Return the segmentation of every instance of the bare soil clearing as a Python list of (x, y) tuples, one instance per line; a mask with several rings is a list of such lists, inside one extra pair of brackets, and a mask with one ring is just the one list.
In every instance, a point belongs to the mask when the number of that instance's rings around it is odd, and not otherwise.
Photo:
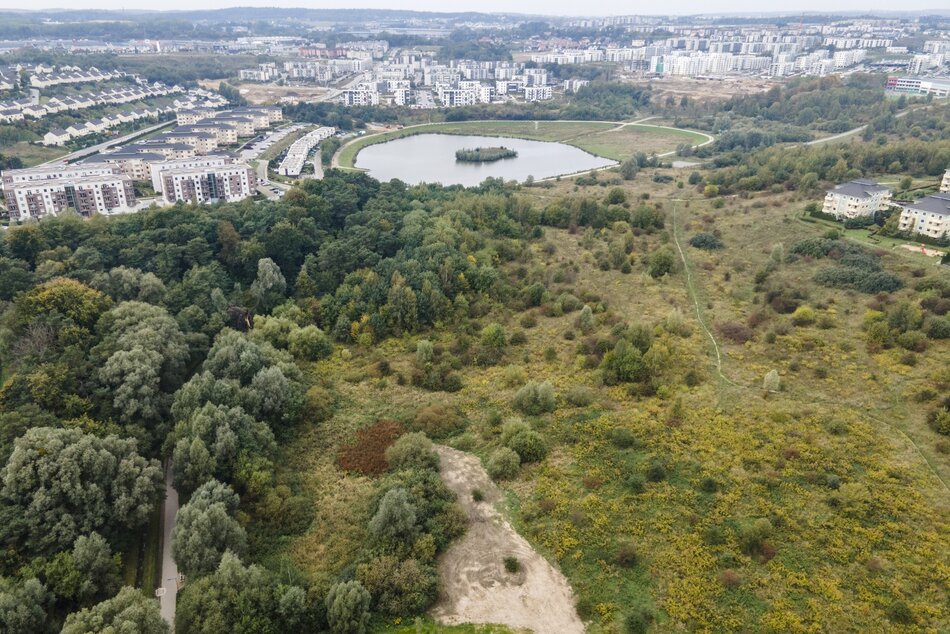
[[(441, 559), (439, 569), (442, 588), (440, 598), (431, 614), (437, 621), (452, 625), (467, 623), (495, 623), (543, 634), (556, 632), (562, 634), (583, 633), (584, 627), (576, 612), (574, 595), (565, 577), (533, 549), (523, 537), (518, 534), (496, 506), (502, 499), (502, 494), (488, 476), (477, 457), (448, 447), (436, 445), (441, 462), (441, 476), (451, 490), (455, 492), (469, 519), (467, 534), (448, 549)], [(505, 557), (516, 557), (520, 569), (514, 573), (506, 572), (504, 563)], [(476, 489), (482, 492), (483, 500), (476, 503), (471, 493)]]

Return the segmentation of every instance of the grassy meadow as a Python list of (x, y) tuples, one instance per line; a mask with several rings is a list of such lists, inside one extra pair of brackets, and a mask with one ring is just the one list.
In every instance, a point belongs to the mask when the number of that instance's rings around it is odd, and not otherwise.
[[(459, 416), (459, 424), (436, 439), (487, 459), (501, 443), (502, 421), (518, 415), (545, 439), (547, 458), (522, 467), (517, 477), (502, 484), (508, 494), (508, 510), (518, 530), (565, 573), (577, 594), (579, 612), (592, 633), (632, 632), (630, 620), (645, 619), (658, 631), (945, 631), (950, 625), (947, 614), (948, 446), (924, 421), (936, 397), (926, 386), (950, 384), (948, 340), (934, 341), (922, 352), (869, 347), (862, 331), (865, 314), (917, 296), (915, 282), (948, 276), (919, 255), (897, 248), (880, 250), (882, 266), (906, 280), (905, 288), (890, 294), (871, 295), (817, 285), (813, 280), (821, 261), (789, 255), (797, 241), (823, 236), (829, 227), (799, 220), (804, 201), (789, 193), (711, 200), (678, 183), (688, 172), (665, 171), (677, 179), (668, 184), (653, 183), (646, 172), (621, 185), (629, 205), (659, 204), (664, 212), (664, 228), (644, 233), (623, 222), (598, 229), (548, 228), (505, 273), (513, 279), (543, 282), (549, 290), (540, 306), (497, 310), (466, 323), (442, 324), (433, 332), (338, 349), (331, 358), (307, 368), (316, 381), (332, 382), (338, 409), (328, 422), (302, 435), (283, 452), (282, 479), (303, 491), (321, 511), (307, 531), (270, 548), (270, 564), (285, 561), (317, 584), (329, 584), (345, 569), (346, 556), (360, 541), (378, 489), (376, 479), (341, 471), (335, 461), (341, 448), (353, 442), (356, 431), (384, 418), (410, 426), (420, 408), (436, 405)], [(450, 350), (462, 332), (475, 332), (492, 321), (501, 324), (512, 340), (496, 365), (458, 367), (463, 387), (455, 393), (426, 391), (409, 383), (419, 338)], [(652, 337), (651, 358), (664, 382), (653, 394), (605, 384), (590, 351), (622, 324), (643, 324)], [(517, 392), (527, 381), (550, 382), (557, 396), (555, 411), (531, 416), (512, 406)], [(608, 189), (565, 180), (546, 188), (523, 189), (523, 196), (541, 208), (564, 196), (604, 197)], [(768, 296), (784, 294), (813, 309), (810, 321), (765, 308)], [(657, 278), (649, 275), (646, 255), (666, 247), (678, 256), (674, 273)], [(565, 293), (594, 308), (594, 326), (584, 332)], [(703, 251), (688, 244), (700, 232), (717, 235), (723, 248)], [(602, 264), (619, 243), (629, 246), (628, 268)], [(381, 631), (437, 631), (394, 622), (377, 625)], [(775, 369), (781, 381), (778, 391), (763, 390), (763, 377)], [(553, 137), (557, 123), (537, 132)], [(583, 124), (570, 124), (571, 134), (581, 134)]]

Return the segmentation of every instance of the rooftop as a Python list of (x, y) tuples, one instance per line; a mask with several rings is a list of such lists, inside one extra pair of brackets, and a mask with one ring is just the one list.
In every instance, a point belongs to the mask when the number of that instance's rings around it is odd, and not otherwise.
[(837, 186), (831, 191), (836, 194), (860, 198), (865, 198), (869, 197), (873, 194), (889, 191), (889, 188), (869, 180), (858, 179)]
[(937, 193), (925, 197), (913, 203), (900, 205), (904, 208), (931, 213), (936, 213), (942, 215), (950, 215), (950, 193)]

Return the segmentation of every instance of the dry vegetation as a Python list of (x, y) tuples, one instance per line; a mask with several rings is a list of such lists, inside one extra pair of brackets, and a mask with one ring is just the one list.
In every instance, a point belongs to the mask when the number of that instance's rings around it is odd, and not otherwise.
[[(947, 341), (932, 341), (924, 352), (868, 347), (862, 329), (867, 309), (882, 310), (919, 295), (910, 287), (882, 297), (818, 286), (812, 280), (820, 263), (807, 258), (784, 259), (796, 241), (821, 235), (825, 228), (798, 220), (801, 202), (784, 193), (713, 202), (687, 188), (655, 184), (644, 171), (624, 187), (631, 206), (645, 193), (665, 211), (665, 228), (652, 233), (633, 231), (626, 222), (599, 229), (547, 229), (507, 275), (546, 285), (545, 299), (536, 308), (495, 312), (465, 324), (446, 324), (426, 336), (439, 348), (458, 354), (458, 332), (476, 333), (489, 322), (501, 323), (510, 341), (497, 365), (458, 365), (463, 387), (455, 393), (431, 392), (411, 385), (419, 336), (390, 339), (370, 349), (343, 349), (313, 369), (321, 377), (336, 377), (341, 406), (332, 420), (287, 449), (286, 470), (300, 474), (320, 513), (310, 530), (291, 544), (286, 554), (310, 576), (329, 582), (339, 571), (340, 556), (358, 542), (374, 496), (374, 480), (340, 471), (331, 457), (361, 429), (383, 418), (412, 425), (420, 410), (434, 405), (462, 415), (447, 433), (449, 444), (487, 459), (504, 442), (503, 420), (520, 415), (545, 441), (547, 457), (522, 467), (516, 479), (504, 483), (517, 529), (564, 571), (579, 598), (578, 610), (592, 632), (634, 631), (640, 621), (659, 630), (864, 631), (898, 629), (938, 631), (947, 627), (947, 443), (925, 424), (936, 397), (931, 388), (949, 385)], [(604, 384), (598, 365), (622, 324), (644, 324), (663, 356), (659, 383), (646, 390)], [(556, 411), (531, 417), (513, 408), (514, 396), (527, 381), (550, 382), (556, 395)], [(948, 276), (914, 255), (894, 248), (882, 255), (883, 265), (909, 282)], [(680, 260), (673, 275), (652, 278), (646, 257), (678, 239), (687, 259), (696, 305)], [(539, 207), (565, 195), (604, 196), (607, 190), (565, 182), (526, 191)], [(766, 304), (773, 288), (785, 289), (814, 311), (811, 319), (797, 319)], [(577, 308), (562, 310), (564, 292), (593, 307), (594, 327), (580, 328)], [(601, 264), (616, 243), (628, 245), (629, 273)], [(688, 237), (700, 232), (715, 233), (725, 248), (707, 251), (687, 246)], [(777, 369), (781, 391), (763, 391), (763, 376)], [(707, 324), (722, 353), (721, 374), (703, 325)], [(756, 275), (779, 257), (765, 282)]]

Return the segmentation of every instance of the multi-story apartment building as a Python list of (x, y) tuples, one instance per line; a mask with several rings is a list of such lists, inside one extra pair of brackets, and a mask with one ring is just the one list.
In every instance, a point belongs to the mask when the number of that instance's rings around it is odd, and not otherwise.
[(898, 227), (900, 231), (921, 235), (936, 239), (950, 236), (950, 193), (941, 192), (920, 199), (912, 203), (899, 203), (901, 214)]
[(172, 143), (180, 143), (192, 146), (197, 154), (205, 154), (213, 152), (218, 147), (217, 136), (211, 132), (189, 131), (184, 131), (177, 129), (160, 135), (162, 139)]
[(529, 102), (533, 102), (551, 99), (553, 95), (552, 87), (548, 86), (526, 86), (524, 90), (525, 97), (525, 101)]
[(378, 91), (364, 88), (357, 88), (357, 89), (341, 91), (340, 99), (341, 103), (347, 106), (374, 106), (379, 105), (379, 100), (380, 96)]
[(162, 172), (169, 170), (196, 169), (214, 168), (229, 165), (233, 163), (231, 156), (223, 154), (213, 154), (202, 156), (196, 156), (189, 158), (152, 162), (149, 166), (149, 173), (147, 178), (151, 180), (153, 190), (158, 194), (163, 194), (163, 187)]
[(947, 169), (943, 177), (940, 187), (940, 193), (950, 193), (950, 169)]
[(822, 210), (823, 213), (833, 215), (840, 220), (872, 215), (887, 208), (891, 203), (891, 191), (886, 187), (869, 180), (855, 180), (837, 186), (831, 190), (827, 191)]
[(167, 203), (188, 202), (195, 204), (222, 201), (235, 201), (244, 199), (253, 194), (257, 185), (255, 170), (243, 163), (216, 166), (185, 168), (175, 168), (162, 170), (160, 174), (162, 197)]
[(165, 161), (165, 157), (161, 153), (138, 152), (124, 148), (114, 152), (96, 154), (84, 160), (82, 165), (93, 165), (97, 164), (113, 166), (117, 172), (126, 175), (134, 181), (141, 181), (150, 179), (150, 167), (152, 163)]
[(60, 166), (30, 170), (8, 170), (3, 173), (4, 202), (12, 217), (16, 220), (54, 216), (67, 209), (73, 209), (82, 215), (123, 213), (132, 209), (136, 203), (132, 180), (129, 176), (122, 174), (113, 166)]

